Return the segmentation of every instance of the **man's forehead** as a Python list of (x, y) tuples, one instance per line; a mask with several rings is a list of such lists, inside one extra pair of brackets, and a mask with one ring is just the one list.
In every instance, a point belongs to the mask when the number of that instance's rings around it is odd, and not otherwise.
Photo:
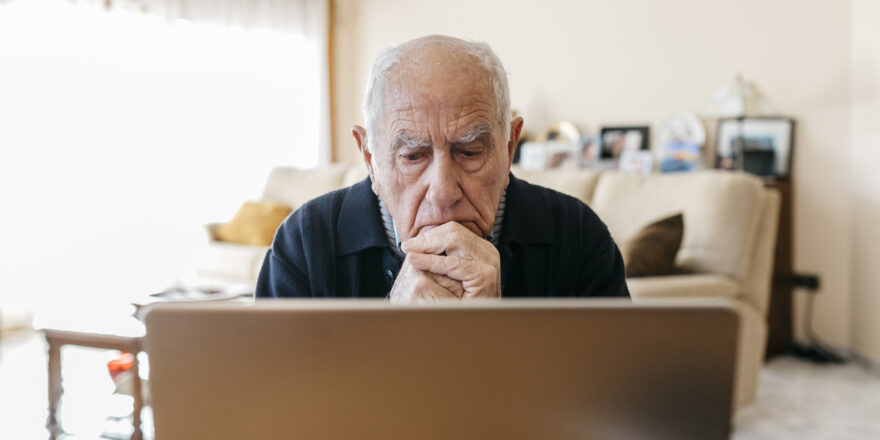
[[(458, 128), (446, 133), (449, 142), (468, 142), (484, 135), (491, 135), (493, 128), (487, 121), (478, 120), (473, 123), (459, 126)], [(391, 132), (391, 139), (393, 144), (407, 144), (411, 145), (418, 144), (430, 144), (431, 140), (431, 134), (428, 130), (411, 129), (405, 126), (401, 126)]]
[(485, 95), (490, 98), (494, 93), (490, 73), (482, 69), (476, 69), (472, 66), (464, 65), (459, 66), (444, 64), (438, 65), (422, 65), (414, 66), (396, 65), (389, 73), (386, 94), (393, 97), (398, 95), (432, 97), (448, 97)]
[(472, 59), (449, 61), (439, 63), (415, 62), (405, 58), (390, 69), (384, 93), (385, 103), (393, 106), (385, 110), (428, 109), (433, 106), (442, 106), (447, 107), (466, 106), (471, 103), (494, 106), (494, 91), (489, 72), (482, 68), (474, 65), (476, 61)]
[(476, 129), (482, 132), (490, 133), (496, 126), (492, 111), (471, 108), (456, 111), (451, 109), (434, 113), (427, 111), (402, 111), (386, 113), (386, 134), (392, 141), (400, 139), (413, 140), (428, 140), (434, 135), (441, 135), (451, 138), (457, 138), (463, 136)]
[(497, 111), (490, 79), (485, 70), (471, 66), (461, 69), (461, 62), (439, 63), (410, 63), (402, 61), (391, 70), (384, 93), (382, 119), (386, 138), (393, 143), (397, 141), (429, 141), (431, 136), (441, 134), (449, 138), (461, 135), (479, 125), (493, 128), (497, 123)]
[(478, 120), (491, 120), (495, 112), (494, 106), (488, 101), (478, 96), (472, 97), (463, 97), (462, 102), (449, 102), (453, 99), (448, 99), (444, 102), (440, 100), (430, 102), (420, 101), (416, 99), (404, 99), (386, 104), (383, 116), (387, 125), (393, 127), (405, 127), (409, 129), (422, 130), (427, 129), (428, 125), (439, 125), (443, 128), (452, 128)]

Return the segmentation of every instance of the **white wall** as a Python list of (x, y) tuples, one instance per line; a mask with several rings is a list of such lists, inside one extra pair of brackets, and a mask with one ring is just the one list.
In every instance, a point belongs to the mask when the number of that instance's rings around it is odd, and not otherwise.
[(851, 54), (849, 1), (803, 0), (749, 0), (735, 1), (673, 0), (660, 2), (631, 0), (533, 1), (490, 0), (480, 1), (337, 0), (336, 35), (337, 159), (356, 160), (349, 127), (362, 119), (359, 108), (370, 60), (383, 48), (424, 34), (441, 33), (488, 42), (500, 56), (510, 74), (513, 106), (524, 116), (526, 132), (539, 133), (552, 122), (569, 119), (583, 130), (596, 132), (602, 124), (651, 122), (655, 127), (673, 110), (703, 110), (718, 87), (739, 73), (756, 82), (781, 112), (797, 119), (795, 163), (795, 269), (822, 275), (822, 288), (816, 303), (815, 330), (830, 342), (846, 346), (851, 344), (850, 203), (846, 195), (850, 187), (849, 162)]
[(880, 4), (874, 0), (854, 0), (852, 4), (852, 55), (853, 59), (852, 108), (852, 139), (851, 162), (852, 175), (853, 281), (853, 321), (854, 347), (880, 364), (880, 280), (877, 270), (880, 260), (880, 176), (878, 169), (880, 165), (880, 27), (876, 26), (880, 18)]

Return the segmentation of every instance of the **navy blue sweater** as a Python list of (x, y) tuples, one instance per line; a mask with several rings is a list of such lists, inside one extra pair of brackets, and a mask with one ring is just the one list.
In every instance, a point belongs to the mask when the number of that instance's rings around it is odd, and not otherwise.
[[(256, 288), (256, 297), (386, 297), (390, 291), (402, 263), (393, 253), (384, 231), (377, 202), (369, 177), (353, 186), (335, 191), (310, 201), (291, 214), (278, 229), (272, 246), (265, 258)], [(500, 241), (498, 247), (501, 258), (502, 297), (629, 297), (622, 258), (606, 227), (590, 208), (575, 198), (517, 179), (511, 173)]]

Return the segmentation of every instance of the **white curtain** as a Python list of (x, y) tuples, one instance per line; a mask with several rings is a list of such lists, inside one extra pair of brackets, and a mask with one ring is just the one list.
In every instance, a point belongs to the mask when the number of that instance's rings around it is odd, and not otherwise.
[(329, 0), (86, 0), (102, 5), (107, 8), (159, 15), (168, 21), (185, 20), (195, 23), (206, 23), (290, 32), (300, 35), (316, 48), (318, 75), (320, 82), (318, 86), (319, 108), (317, 109), (319, 137), (319, 164), (329, 163), (331, 155), (330, 135), (329, 80), (328, 40), (329, 36)]

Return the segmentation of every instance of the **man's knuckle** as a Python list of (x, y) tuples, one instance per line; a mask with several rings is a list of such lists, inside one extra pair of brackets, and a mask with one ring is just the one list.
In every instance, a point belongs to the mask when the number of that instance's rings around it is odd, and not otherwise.
[(449, 270), (454, 270), (460, 267), (461, 263), (461, 259), (459, 257), (455, 256), (447, 256), (445, 260), (446, 264), (446, 269)]
[(418, 274), (412, 282), (412, 286), (417, 289), (426, 289), (430, 287), (430, 281), (427, 276), (423, 274)]

